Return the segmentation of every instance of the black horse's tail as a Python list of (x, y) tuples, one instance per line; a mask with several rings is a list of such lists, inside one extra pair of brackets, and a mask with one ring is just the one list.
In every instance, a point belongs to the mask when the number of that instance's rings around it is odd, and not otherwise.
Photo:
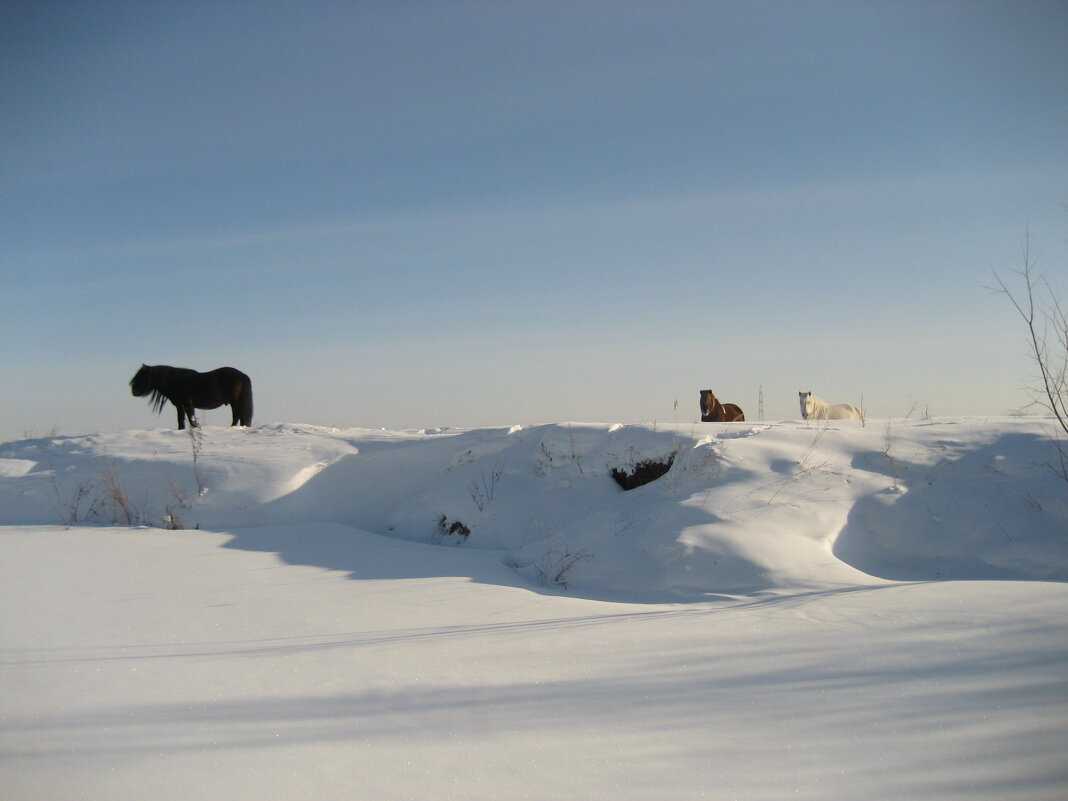
[(253, 411), (253, 394), (251, 381), (246, 374), (243, 378), (243, 387), (236, 402), (237, 412), (237, 416), (241, 425), (248, 427), (252, 425)]

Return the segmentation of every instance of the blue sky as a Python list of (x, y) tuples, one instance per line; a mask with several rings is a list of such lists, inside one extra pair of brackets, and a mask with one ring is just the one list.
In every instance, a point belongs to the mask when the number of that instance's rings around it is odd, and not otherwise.
[(1018, 268), (1024, 233), (1056, 284), (1068, 266), (1068, 4), (1024, 2), (397, 2), (116, 3), (12, 2), (0, 8), (0, 358), (5, 386), (0, 438), (174, 425), (128, 394), (127, 381), (142, 362), (207, 369), (233, 364), (255, 380), (258, 421), (401, 428), (574, 421), (688, 422), (696, 418), (698, 390), (709, 387), (755, 416), (761, 388), (769, 419), (797, 415), (797, 390), (866, 405), (871, 416), (1000, 414), (1026, 403), (1022, 388), (1032, 371), (1021, 326), (1005, 299), (989, 292), (990, 268)]

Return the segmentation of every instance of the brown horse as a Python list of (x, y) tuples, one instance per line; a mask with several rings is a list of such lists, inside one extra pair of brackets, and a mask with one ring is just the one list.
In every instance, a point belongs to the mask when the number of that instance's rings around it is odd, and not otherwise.
[(150, 404), (158, 414), (169, 400), (177, 410), (178, 429), (184, 429), (186, 417), (193, 428), (200, 427), (195, 415), (195, 409), (214, 409), (224, 405), (231, 405), (233, 425), (251, 426), (253, 407), (251, 381), (247, 375), (231, 367), (223, 367), (203, 374), (187, 368), (177, 368), (163, 365), (153, 366), (142, 365), (130, 382), (132, 394), (137, 397), (150, 396)]
[(745, 421), (744, 414), (740, 407), (732, 403), (722, 404), (710, 390), (700, 390), (700, 396), (701, 422), (726, 422)]

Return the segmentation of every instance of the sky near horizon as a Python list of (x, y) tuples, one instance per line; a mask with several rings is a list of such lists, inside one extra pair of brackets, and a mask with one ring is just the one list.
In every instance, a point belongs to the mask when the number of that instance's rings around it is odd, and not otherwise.
[[(0, 439), (175, 425), (172, 408), (157, 418), (127, 383), (142, 362), (207, 369), (230, 364), (252, 375), (257, 421), (397, 428), (525, 424), (568, 421), (687, 423), (697, 418), (697, 391), (708, 387), (755, 418), (761, 393), (767, 419), (797, 417), (797, 391), (864, 405), (871, 417), (1005, 414), (1024, 405), (1031, 367), (1023, 327), (1006, 299), (990, 291), (992, 267), (1007, 276), (1020, 267), (1024, 238), (1055, 286), (1068, 284), (1068, 2), (1043, 2), (112, 2), (9, 2), (0, 7), (0, 366), (4, 379)], [(228, 424), (227, 412), (205, 413), (207, 424)]]

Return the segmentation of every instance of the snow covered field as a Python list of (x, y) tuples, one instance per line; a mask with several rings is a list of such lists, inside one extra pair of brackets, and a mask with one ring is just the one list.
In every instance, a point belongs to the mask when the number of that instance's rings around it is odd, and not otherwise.
[[(1068, 797), (1068, 484), (1056, 474), (1048, 420), (999, 418), (619, 426), (579, 423), (497, 429), (391, 432), (274, 424), (245, 429), (157, 430), (0, 443), (0, 796), (6, 799), (645, 799), (1052, 799)], [(626, 492), (611, 477), (651, 463), (671, 467), (660, 479)]]

